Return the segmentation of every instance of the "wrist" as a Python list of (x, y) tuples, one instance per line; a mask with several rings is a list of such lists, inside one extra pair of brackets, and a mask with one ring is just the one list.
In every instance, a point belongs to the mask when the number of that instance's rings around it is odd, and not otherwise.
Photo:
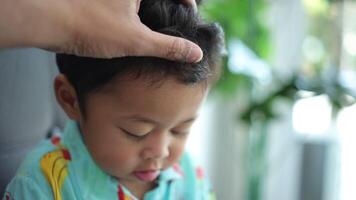
[(14, 1), (8, 0), (0, 0), (2, 6), (0, 8), (1, 17), (0, 18), (0, 43), (1, 47), (15, 47), (19, 45), (19, 43), (23, 43), (23, 37), (21, 37), (22, 32), (21, 32), (19, 27), (23, 27), (22, 25), (24, 20), (23, 16), (22, 16), (18, 14), (23, 12), (22, 6), (23, 7), (22, 3), (19, 3), (19, 5), (14, 5), (15, 3)]
[(66, 0), (57, 1), (29, 0), (0, 0), (1, 4), (0, 13), (0, 47), (34, 47), (52, 49), (57, 47), (65, 38), (65, 36), (60, 34), (63, 33), (64, 23), (61, 23), (61, 17), (55, 9), (60, 9), (53, 4), (58, 4)]

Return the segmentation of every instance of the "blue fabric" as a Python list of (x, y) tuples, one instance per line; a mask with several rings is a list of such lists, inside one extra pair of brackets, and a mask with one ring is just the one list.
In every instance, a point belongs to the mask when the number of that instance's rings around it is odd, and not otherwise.
[[(121, 200), (132, 199), (136, 199), (127, 188), (122, 185), (113, 177), (104, 172), (93, 160), (82, 140), (81, 135), (76, 122), (70, 121), (67, 126), (62, 137), (55, 136), (48, 140), (41, 142), (37, 148), (29, 154), (18, 170), (16, 175), (7, 187), (4, 200), (12, 199), (21, 200), (31, 199), (42, 200), (48, 200), (52, 199), (57, 200), (91, 200), (116, 199)], [(182, 157), (179, 163), (161, 172), (157, 182), (157, 187), (145, 194), (144, 200), (204, 200), (215, 199), (207, 180), (203, 177), (201, 169), (194, 165), (186, 152)], [(42, 164), (43, 160), (53, 165), (48, 176), (46, 174)], [(60, 159), (56, 159), (55, 155), (59, 155)], [(56, 194), (55, 189), (58, 189), (59, 194)], [(58, 168), (60, 162), (61, 169)]]

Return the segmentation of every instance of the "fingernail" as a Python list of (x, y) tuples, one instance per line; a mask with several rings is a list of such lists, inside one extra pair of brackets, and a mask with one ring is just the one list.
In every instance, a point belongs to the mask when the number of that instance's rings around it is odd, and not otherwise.
[(191, 47), (189, 52), (186, 57), (186, 62), (193, 63), (195, 63), (201, 61), (203, 57), (203, 53), (201, 49), (196, 45), (195, 45)]

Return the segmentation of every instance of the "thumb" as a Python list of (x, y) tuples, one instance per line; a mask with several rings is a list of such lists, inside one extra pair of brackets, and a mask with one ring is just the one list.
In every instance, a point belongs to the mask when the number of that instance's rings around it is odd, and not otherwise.
[(145, 42), (140, 41), (140, 46), (138, 54), (149, 56), (165, 58), (166, 59), (176, 61), (187, 62), (191, 63), (198, 62), (202, 59), (203, 53), (200, 47), (196, 44), (186, 39), (167, 35), (152, 31), (148, 29), (143, 34), (145, 37), (142, 38), (146, 38)]

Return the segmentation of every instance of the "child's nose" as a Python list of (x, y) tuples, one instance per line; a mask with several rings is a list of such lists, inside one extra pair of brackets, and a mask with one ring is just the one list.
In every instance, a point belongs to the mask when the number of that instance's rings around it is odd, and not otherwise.
[(156, 132), (152, 137), (148, 139), (142, 154), (143, 158), (146, 159), (160, 159), (168, 157), (170, 153), (169, 151), (170, 141), (169, 134), (168, 134), (165, 132)]

